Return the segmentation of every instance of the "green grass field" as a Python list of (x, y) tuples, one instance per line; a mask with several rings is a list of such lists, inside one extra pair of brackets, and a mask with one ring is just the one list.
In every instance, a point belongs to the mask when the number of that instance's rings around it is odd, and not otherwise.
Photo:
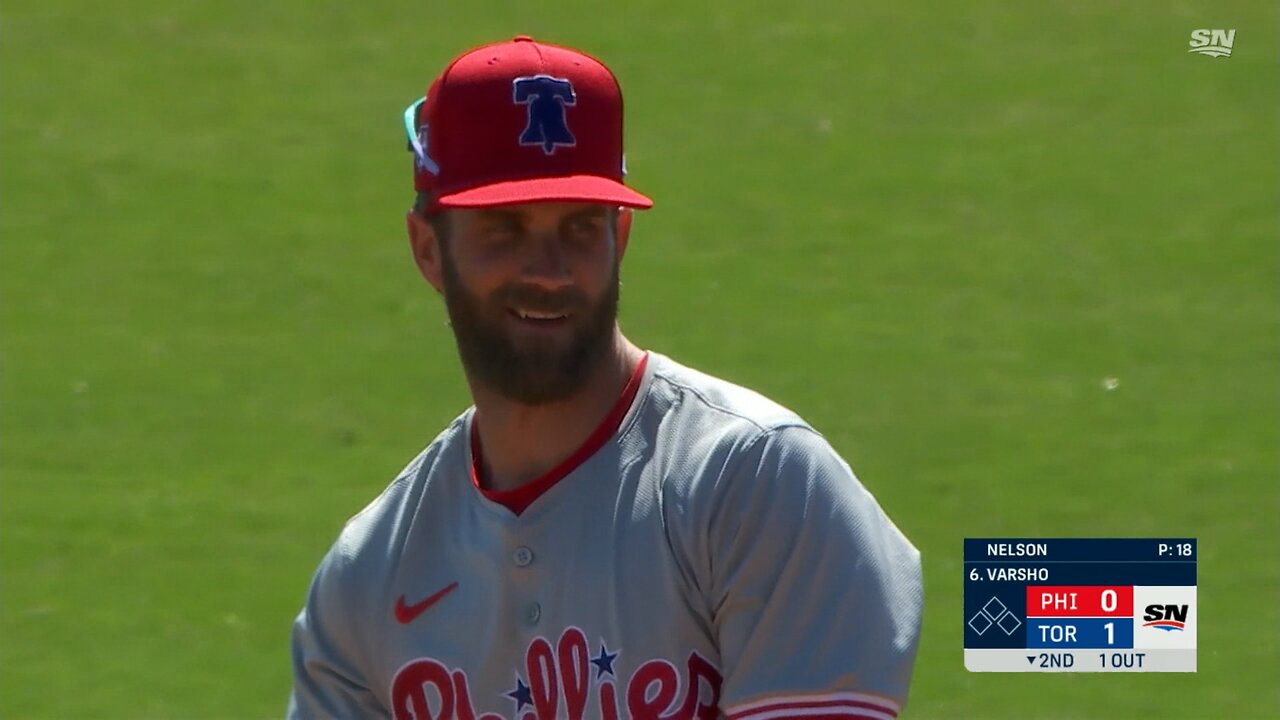
[[(776, 397), (824, 431), (925, 555), (928, 612), (907, 718), (1259, 718), (1280, 716), (1280, 247), (1280, 11), (1268, 2), (933, 2), (685, 3), (307, 3), (300, 0), (78, 4), (13, 0), (0, 11), (0, 716), (7, 718), (267, 718), (281, 715), (290, 681), (286, 637), (315, 565), (342, 525), (468, 402), (442, 306), (412, 267), (402, 226), (412, 189), (399, 112), (456, 51), (523, 32), (588, 49), (614, 66), (627, 93), (629, 178), (658, 204), (638, 220), (623, 275), (623, 328), (640, 344)], [(966, 536), (1165, 536), (1200, 538), (1199, 673), (1194, 675), (975, 675), (962, 668), (961, 539)], [(1234, 56), (1216, 59), (1186, 53), (1190, 30), (1237, 27)]]

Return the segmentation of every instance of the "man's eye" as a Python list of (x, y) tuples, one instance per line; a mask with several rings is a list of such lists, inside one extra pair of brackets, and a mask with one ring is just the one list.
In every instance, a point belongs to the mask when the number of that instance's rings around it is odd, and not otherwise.
[(600, 217), (584, 217), (574, 219), (570, 224), (570, 228), (573, 233), (580, 235), (595, 235), (601, 233), (604, 228), (604, 218)]
[(520, 231), (518, 224), (514, 223), (503, 222), (493, 224), (486, 228), (486, 235), (491, 238), (497, 240), (503, 240), (512, 239), (518, 236)]

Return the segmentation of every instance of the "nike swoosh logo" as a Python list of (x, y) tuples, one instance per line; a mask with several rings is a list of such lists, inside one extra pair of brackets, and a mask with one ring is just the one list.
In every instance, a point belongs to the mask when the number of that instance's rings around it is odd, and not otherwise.
[(398, 599), (394, 610), (397, 621), (402, 624), (410, 624), (420, 615), (458, 587), (458, 583), (456, 581), (420, 601), (407, 606), (405, 596), (401, 595)]

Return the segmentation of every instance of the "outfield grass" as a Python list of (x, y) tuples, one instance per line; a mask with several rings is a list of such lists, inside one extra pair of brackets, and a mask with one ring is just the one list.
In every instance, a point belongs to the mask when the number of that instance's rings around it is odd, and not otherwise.
[[(457, 50), (523, 32), (593, 50), (616, 68), (628, 95), (628, 168), (658, 208), (638, 219), (624, 272), (623, 325), (636, 342), (767, 393), (802, 413), (833, 441), (925, 555), (928, 604), (910, 718), (1256, 718), (1280, 716), (1280, 546), (1276, 518), (1280, 508), (1280, 270), (1277, 237), (1280, 12), (1260, 2), (892, 3), (725, 3), (720, 11), (685, 4), (491, 3), (122, 2), (83, 6), (15, 0), (0, 12), (0, 636), (0, 716), (8, 718), (260, 718), (280, 715), (289, 683), (287, 633), (315, 564), (343, 523), (468, 402), (441, 307), (410, 264), (401, 218), (412, 193), (399, 113)], [(961, 539), (966, 536), (1164, 536), (1200, 538), (1200, 671), (1194, 675), (970, 675), (961, 666)], [(1235, 56), (1217, 60), (1185, 53), (1192, 28), (1237, 27)]]

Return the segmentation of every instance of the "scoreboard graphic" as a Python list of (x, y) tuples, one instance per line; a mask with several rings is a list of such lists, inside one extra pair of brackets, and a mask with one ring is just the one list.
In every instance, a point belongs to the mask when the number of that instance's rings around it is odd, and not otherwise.
[(964, 658), (966, 670), (977, 672), (1196, 672), (1197, 539), (1017, 539), (964, 539)]

